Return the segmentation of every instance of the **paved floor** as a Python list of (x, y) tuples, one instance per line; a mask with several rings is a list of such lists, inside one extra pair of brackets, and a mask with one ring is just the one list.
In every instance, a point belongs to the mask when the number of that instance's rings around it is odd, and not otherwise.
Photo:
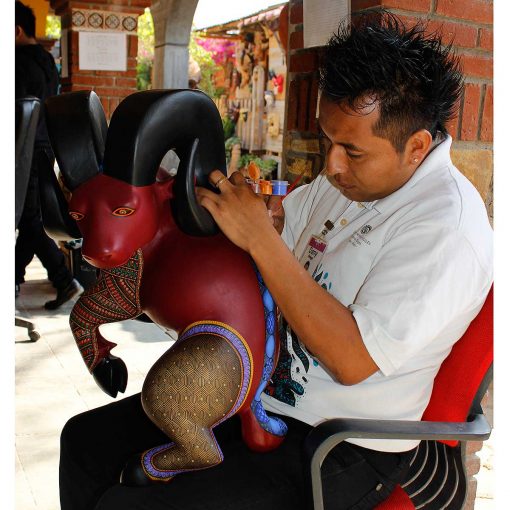
[[(86, 369), (71, 334), (68, 324), (68, 317), (73, 303), (68, 303), (56, 312), (48, 312), (43, 307), (44, 302), (54, 297), (54, 291), (46, 279), (46, 273), (38, 261), (34, 260), (28, 268), (27, 279), (16, 302), (17, 311), (23, 316), (33, 318), (42, 337), (35, 343), (28, 341), (26, 330), (15, 328), (15, 352), (16, 374), (15, 388), (16, 450), (15, 492), (16, 510), (56, 510), (60, 508), (58, 497), (58, 470), (59, 434), (67, 419), (80, 412), (108, 403), (113, 400), (99, 389)], [(129, 379), (126, 395), (140, 391), (145, 374), (158, 357), (171, 345), (173, 338), (154, 325), (133, 321), (102, 326), (102, 333), (108, 339), (117, 343), (114, 353), (123, 358), (129, 368)], [(475, 510), (494, 510), (492, 465), (493, 447), (490, 439), (480, 454), (482, 464)]]

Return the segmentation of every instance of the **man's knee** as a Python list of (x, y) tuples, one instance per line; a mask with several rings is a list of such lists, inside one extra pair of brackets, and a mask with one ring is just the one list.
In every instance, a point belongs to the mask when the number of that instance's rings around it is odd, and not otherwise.
[(83, 423), (84, 419), (82, 413), (69, 419), (62, 429), (60, 438), (61, 452), (68, 453), (76, 449), (74, 447), (78, 445), (83, 445), (88, 435), (86, 431), (87, 427)]

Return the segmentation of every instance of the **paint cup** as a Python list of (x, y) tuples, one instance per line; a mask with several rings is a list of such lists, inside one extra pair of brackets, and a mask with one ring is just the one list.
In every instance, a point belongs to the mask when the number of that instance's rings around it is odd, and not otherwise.
[(270, 181), (265, 180), (261, 180), (259, 181), (260, 185), (260, 192), (261, 194), (270, 195), (272, 194), (272, 185)]
[(253, 191), (258, 194), (261, 192), (260, 189), (260, 185), (258, 180), (248, 179), (246, 179), (246, 182), (251, 186)]
[(275, 195), (280, 196), (284, 196), (287, 194), (288, 182), (289, 181), (277, 180), (273, 180), (271, 181), (272, 187), (272, 194)]

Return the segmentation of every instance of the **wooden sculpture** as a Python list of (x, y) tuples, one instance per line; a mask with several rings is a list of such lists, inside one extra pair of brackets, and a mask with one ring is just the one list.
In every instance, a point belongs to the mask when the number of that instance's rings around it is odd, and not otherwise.
[[(167, 481), (179, 473), (213, 466), (222, 461), (222, 453), (214, 437), (213, 428), (236, 413), (240, 414), (244, 441), (253, 450), (266, 451), (277, 447), (283, 439), (287, 427), (280, 419), (267, 417), (259, 398), (273, 371), (278, 353), (275, 305), (250, 257), (220, 234), (210, 214), (197, 203), (194, 185), (211, 187), (206, 177), (214, 168), (226, 173), (222, 123), (214, 103), (203, 92), (190, 90), (156, 91), (136, 93), (126, 98), (115, 111), (108, 130), (100, 102), (94, 92), (76, 92), (51, 98), (46, 105), (49, 134), (64, 181), (72, 194), (68, 214), (77, 225), (83, 238), (82, 252), (85, 259), (100, 270), (98, 281), (79, 298), (70, 315), (71, 329), (86, 365), (100, 387), (113, 397), (126, 389), (127, 369), (123, 361), (110, 353), (116, 344), (104, 338), (98, 328), (103, 324), (134, 318), (144, 313), (155, 323), (178, 332), (178, 340), (150, 369), (142, 389), (142, 405), (147, 415), (169, 438), (169, 442), (144, 452), (128, 462), (122, 474), (122, 482), (129, 485), (144, 485), (153, 481)], [(180, 159), (177, 177), (159, 182), (156, 177), (161, 159), (172, 148)]]

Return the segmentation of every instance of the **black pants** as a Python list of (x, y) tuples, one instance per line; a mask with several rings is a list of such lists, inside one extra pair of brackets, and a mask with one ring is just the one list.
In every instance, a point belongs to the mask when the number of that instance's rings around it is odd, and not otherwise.
[(34, 149), (31, 171), (23, 211), (18, 226), (18, 235), (15, 250), (15, 283), (20, 284), (24, 282), (25, 270), (35, 255), (38, 257), (48, 274), (48, 278), (56, 289), (62, 289), (68, 286), (73, 278), (65, 263), (64, 255), (53, 240), (48, 236), (44, 230), (41, 216), (40, 205), (38, 176), (41, 165), (48, 165), (53, 166), (53, 158), (49, 149), (39, 148)]
[[(277, 450), (267, 453), (254, 453), (247, 449), (241, 438), (239, 418), (235, 416), (215, 428), (214, 432), (224, 454), (224, 462), (212, 468), (178, 475), (168, 484), (155, 484), (149, 487), (126, 487), (119, 484), (119, 476), (127, 459), (132, 456), (154, 446), (168, 442), (168, 438), (145, 416), (139, 394), (73, 417), (64, 427), (61, 437), (60, 478), (61, 510), (256, 510), (301, 510), (306, 508), (306, 494), (303, 475), (302, 443), (311, 426), (285, 417), (290, 429), (285, 440)], [(401, 481), (405, 475), (413, 452), (385, 453), (365, 449), (344, 442), (338, 446), (323, 464), (323, 473), (326, 509), (371, 509), (390, 494), (395, 484)]]

